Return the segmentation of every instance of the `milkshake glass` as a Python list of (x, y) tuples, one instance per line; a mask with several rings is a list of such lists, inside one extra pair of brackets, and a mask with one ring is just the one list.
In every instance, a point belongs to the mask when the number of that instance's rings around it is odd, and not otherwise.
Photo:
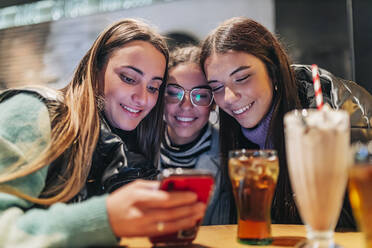
[(302, 219), (307, 229), (307, 240), (303, 243), (298, 245), (298, 247), (316, 247), (320, 248), (325, 247), (329, 248), (334, 247), (338, 247), (334, 242), (333, 235), (339, 216), (342, 207), (348, 175), (348, 170), (350, 162), (350, 129), (348, 113), (340, 110), (336, 111), (325, 106), (320, 110), (297, 110), (287, 113), (284, 118), (286, 149), (288, 167), (291, 183), (295, 196), (295, 200)]

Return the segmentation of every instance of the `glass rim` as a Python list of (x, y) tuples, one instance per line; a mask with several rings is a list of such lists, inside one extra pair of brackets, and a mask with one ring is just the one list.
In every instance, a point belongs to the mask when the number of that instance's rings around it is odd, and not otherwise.
[[(293, 116), (301, 118), (301, 117), (305, 117), (305, 118), (309, 116), (309, 114), (315, 113), (319, 112), (319, 110), (315, 108), (300, 108), (298, 109), (294, 109), (289, 111), (284, 114), (284, 119), (287, 119), (286, 115), (287, 116)], [(348, 112), (342, 109), (336, 109), (330, 108), (330, 112), (332, 113), (336, 113), (336, 111), (338, 115), (344, 115), (349, 116)]]
[[(350, 128), (350, 116), (346, 110), (340, 109), (330, 109), (325, 111), (312, 108), (305, 108), (301, 109), (294, 109), (290, 111), (285, 113), (283, 118), (284, 130), (288, 129), (288, 127), (292, 127), (297, 126), (300, 124), (304, 127), (311, 127), (319, 128), (323, 129), (321, 123), (327, 121), (331, 125), (324, 125), (328, 128), (324, 128), (325, 129), (336, 129), (340, 131), (344, 131)], [(328, 121), (334, 118), (340, 121), (336, 122)], [(318, 119), (322, 121), (321, 122), (315, 121), (313, 121)]]
[(204, 169), (199, 169), (183, 168), (180, 167), (176, 168), (168, 168), (164, 169), (160, 174), (159, 172), (158, 178), (163, 179), (161, 178), (166, 178), (172, 176), (212, 176), (213, 178), (213, 173), (212, 175), (211, 171)]
[[(233, 156), (233, 155), (244, 154), (252, 154), (256, 153), (261, 156), (267, 154), (278, 156), (278, 153), (276, 149), (248, 149), (242, 148), (240, 149), (235, 149), (231, 150), (228, 152), (228, 156), (229, 158)], [(258, 155), (257, 157), (259, 157)]]

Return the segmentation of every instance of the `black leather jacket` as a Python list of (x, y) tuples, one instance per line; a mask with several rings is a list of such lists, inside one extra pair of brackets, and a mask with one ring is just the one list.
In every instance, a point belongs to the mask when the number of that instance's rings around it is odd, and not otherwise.
[[(122, 135), (115, 133), (106, 121), (102, 113), (100, 116), (100, 134), (92, 160), (91, 169), (85, 187), (69, 202), (78, 202), (95, 195), (99, 195), (113, 191), (121, 186), (137, 179), (155, 179), (158, 173), (158, 171), (153, 164), (149, 161), (140, 153), (128, 150)], [(52, 89), (41, 87), (30, 87), (19, 89), (9, 89), (0, 93), (0, 102), (18, 93), (26, 93), (33, 94), (47, 104), (49, 102), (61, 102), (62, 100), (58, 95), (56, 91)], [(47, 181), (47, 185), (49, 180), (57, 180), (58, 172), (66, 166), (66, 162), (70, 154), (70, 150), (68, 150), (54, 161), (49, 167)]]
[(93, 157), (91, 170), (87, 181), (88, 197), (114, 191), (116, 189), (123, 185), (138, 179), (146, 179), (151, 180), (156, 178), (158, 171), (155, 167), (154, 164), (149, 161), (140, 153), (129, 150), (124, 142), (125, 138), (119, 133), (114, 131), (106, 121), (104, 117), (101, 114), (100, 133), (99, 139)]
[[(319, 73), (324, 102), (329, 104), (332, 108), (345, 110), (350, 114), (351, 134), (351, 142), (353, 143), (357, 141), (366, 142), (372, 139), (372, 96), (366, 90), (355, 83), (354, 82), (342, 79), (335, 76), (329, 72), (323, 69), (319, 69)], [(299, 89), (299, 95), (303, 108), (316, 108), (316, 103), (313, 83), (312, 78), (311, 66), (307, 65), (293, 65), (292, 68), (294, 69)]]

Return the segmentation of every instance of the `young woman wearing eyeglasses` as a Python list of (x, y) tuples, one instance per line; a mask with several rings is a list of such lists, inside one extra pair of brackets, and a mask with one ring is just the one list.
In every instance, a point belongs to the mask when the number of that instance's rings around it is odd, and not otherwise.
[(200, 48), (193, 46), (178, 48), (170, 54), (169, 75), (165, 92), (165, 106), (164, 117), (166, 123), (161, 145), (160, 165), (161, 169), (178, 167), (208, 170), (214, 174), (216, 182), (216, 187), (203, 221), (203, 225), (220, 224), (224, 224), (228, 223), (228, 214), (230, 210), (229, 200), (224, 200), (224, 194), (219, 186), (220, 184), (220, 166), (218, 152), (218, 130), (216, 126), (209, 122), (210, 111), (214, 108), (212, 90), (208, 85), (199, 64)]

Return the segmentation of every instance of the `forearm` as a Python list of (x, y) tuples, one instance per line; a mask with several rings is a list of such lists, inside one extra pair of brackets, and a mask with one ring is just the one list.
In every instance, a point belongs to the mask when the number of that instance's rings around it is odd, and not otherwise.
[(3, 247), (26, 247), (30, 246), (41, 247), (78, 247), (94, 245), (114, 245), (117, 241), (111, 230), (108, 220), (106, 208), (106, 196), (94, 197), (84, 202), (76, 204), (63, 204), (61, 203), (55, 204), (48, 209), (34, 209), (24, 212), (19, 208), (13, 207), (0, 212), (0, 245)]
[[(116, 240), (112, 232), (108, 222), (106, 206), (106, 196), (97, 197), (82, 203), (69, 205), (60, 203), (54, 204), (48, 209), (42, 209), (34, 208), (33, 204), (25, 200), (9, 194), (0, 192), (0, 247), (53, 247), (70, 246), (108, 245), (115, 244)], [(50, 122), (47, 108), (39, 98), (28, 94), (20, 94), (0, 103), (0, 173), (4, 173), (18, 161), (26, 163), (35, 158), (44, 150), (50, 139)], [(45, 167), (25, 176), (3, 183), (18, 191), (32, 197), (38, 197), (44, 189), (48, 170), (48, 166)]]

